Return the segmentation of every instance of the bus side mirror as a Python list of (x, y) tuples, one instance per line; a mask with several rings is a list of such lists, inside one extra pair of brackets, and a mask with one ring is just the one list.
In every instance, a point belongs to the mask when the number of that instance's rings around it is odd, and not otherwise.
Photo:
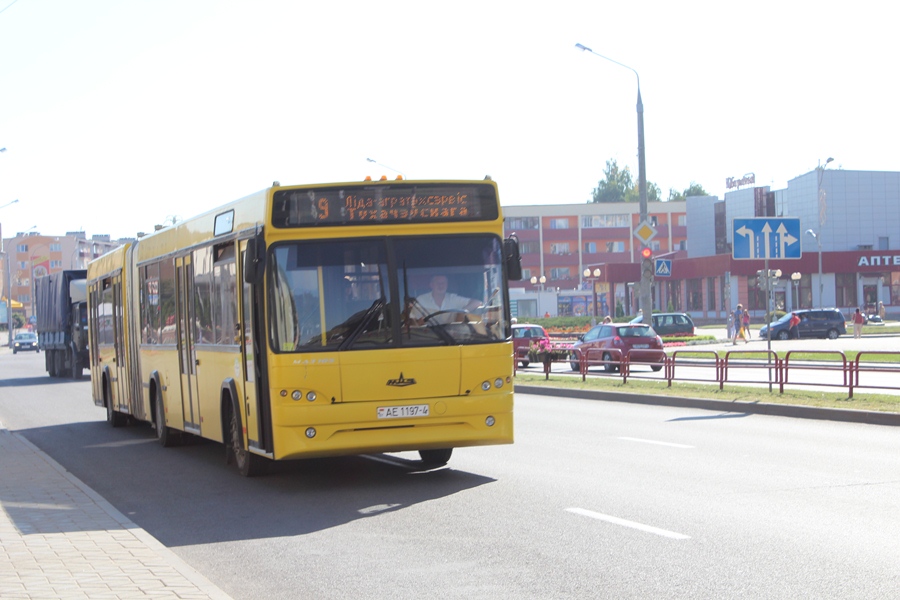
[(266, 254), (265, 241), (261, 232), (248, 241), (244, 257), (243, 273), (244, 283), (255, 284), (261, 284), (266, 266)]
[(503, 241), (503, 248), (504, 258), (506, 265), (508, 280), (513, 281), (518, 281), (522, 279), (522, 269), (518, 238), (512, 235)]

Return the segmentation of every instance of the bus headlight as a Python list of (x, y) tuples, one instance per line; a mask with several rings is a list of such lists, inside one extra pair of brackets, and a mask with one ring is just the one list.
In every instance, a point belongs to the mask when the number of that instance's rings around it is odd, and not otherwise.
[(502, 387), (503, 385), (503, 380), (502, 378), (498, 378), (494, 380), (494, 387), (498, 389)]
[(306, 397), (307, 401), (312, 402), (316, 400), (317, 396), (315, 392), (311, 391), (307, 393)]
[(316, 430), (312, 427), (308, 427), (305, 432), (306, 437), (310, 439), (314, 438), (316, 434)]
[(491, 387), (491, 385), (489, 381), (484, 381), (481, 385), (482, 390), (485, 391), (489, 391)]
[(299, 401), (302, 397), (302, 392), (299, 390), (294, 390), (291, 395), (292, 399), (295, 401)]
[(493, 416), (489, 416), (485, 418), (485, 423), (488, 427), (492, 427), (495, 423), (495, 419)]

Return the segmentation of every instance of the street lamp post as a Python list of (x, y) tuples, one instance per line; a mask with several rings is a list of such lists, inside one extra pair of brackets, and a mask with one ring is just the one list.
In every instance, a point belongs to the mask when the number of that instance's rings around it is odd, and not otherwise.
[(820, 309), (824, 307), (823, 294), (823, 275), (822, 258), (821, 235), (821, 231), (817, 234), (814, 230), (809, 229), (805, 232), (816, 240), (818, 253), (818, 273), (819, 295), (818, 300)]
[[(544, 290), (544, 285), (547, 279), (545, 275), (541, 274), (540, 277), (534, 276), (530, 277), (530, 282), (534, 285), (540, 284), (540, 288), (542, 293)], [(538, 300), (538, 316), (544, 314), (540, 312), (542, 295), (539, 295)]]
[(824, 308), (823, 291), (823, 286), (822, 253), (821, 238), (822, 230), (826, 222), (827, 210), (826, 194), (822, 186), (825, 169), (834, 159), (830, 157), (825, 160), (824, 165), (820, 164), (816, 166), (817, 176), (817, 196), (819, 212), (819, 232), (810, 229), (806, 232), (816, 240), (818, 252), (819, 303), (820, 308)]
[(797, 304), (797, 308), (801, 308), (801, 302), (799, 292), (799, 286), (802, 274), (798, 272), (794, 272), (791, 276), (791, 279), (794, 285), (795, 291), (795, 295)]
[[(10, 264), (9, 253), (3, 248), (2, 231), (0, 227), (0, 255), (4, 255), (6, 259), (6, 268), (5, 287), (7, 299), (7, 315), (8, 337), (8, 346), (12, 348), (12, 326), (13, 322), (11, 308), (12, 310), (11, 279)], [(0, 207), (3, 208), (19, 202), (20, 200), (16, 199)], [(5, 146), (0, 152), (6, 151)]]
[[(580, 43), (576, 43), (576, 48), (590, 53), (632, 71), (637, 79), (637, 102), (636, 106), (638, 133), (638, 182), (639, 188), (640, 222), (645, 223), (648, 218), (644, 133), (643, 106), (640, 88), (640, 81), (638, 72), (633, 68), (596, 52)], [(651, 259), (641, 257), (641, 274), (639, 294), (639, 308), (648, 315), (652, 315), (651, 281), (653, 273)]]
[(597, 288), (598, 280), (601, 274), (601, 269), (595, 268), (593, 271), (587, 267), (583, 272), (585, 279), (591, 282), (593, 294), (592, 325), (596, 325), (598, 310), (598, 297)]

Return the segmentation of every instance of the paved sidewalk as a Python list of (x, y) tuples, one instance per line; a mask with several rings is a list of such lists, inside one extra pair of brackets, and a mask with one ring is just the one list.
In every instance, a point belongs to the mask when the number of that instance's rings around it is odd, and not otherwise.
[(0, 572), (0, 599), (96, 598), (158, 598), (225, 599), (229, 597), (48, 456), (20, 435), (8, 431), (0, 425)]

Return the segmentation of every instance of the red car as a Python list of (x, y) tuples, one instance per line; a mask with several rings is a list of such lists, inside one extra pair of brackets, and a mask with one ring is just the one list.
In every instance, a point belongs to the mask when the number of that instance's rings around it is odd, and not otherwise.
[[(650, 365), (654, 372), (662, 369), (666, 356), (662, 340), (648, 324), (603, 324), (596, 326), (583, 335), (574, 346), (584, 351), (588, 349), (618, 349), (622, 353), (594, 351), (590, 353), (590, 360), (612, 361), (603, 365), (606, 372), (612, 372), (620, 368), (619, 360), (629, 356), (629, 360), (640, 363), (655, 363)], [(578, 354), (572, 353), (570, 357), (570, 366), (573, 371), (580, 370)]]
[(516, 324), (512, 326), (513, 334), (512, 340), (513, 344), (514, 355), (520, 363), (521, 367), (527, 367), (530, 362), (528, 356), (528, 350), (532, 342), (536, 342), (541, 339), (545, 339), (549, 343), (550, 339), (545, 329), (539, 325), (527, 324)]

